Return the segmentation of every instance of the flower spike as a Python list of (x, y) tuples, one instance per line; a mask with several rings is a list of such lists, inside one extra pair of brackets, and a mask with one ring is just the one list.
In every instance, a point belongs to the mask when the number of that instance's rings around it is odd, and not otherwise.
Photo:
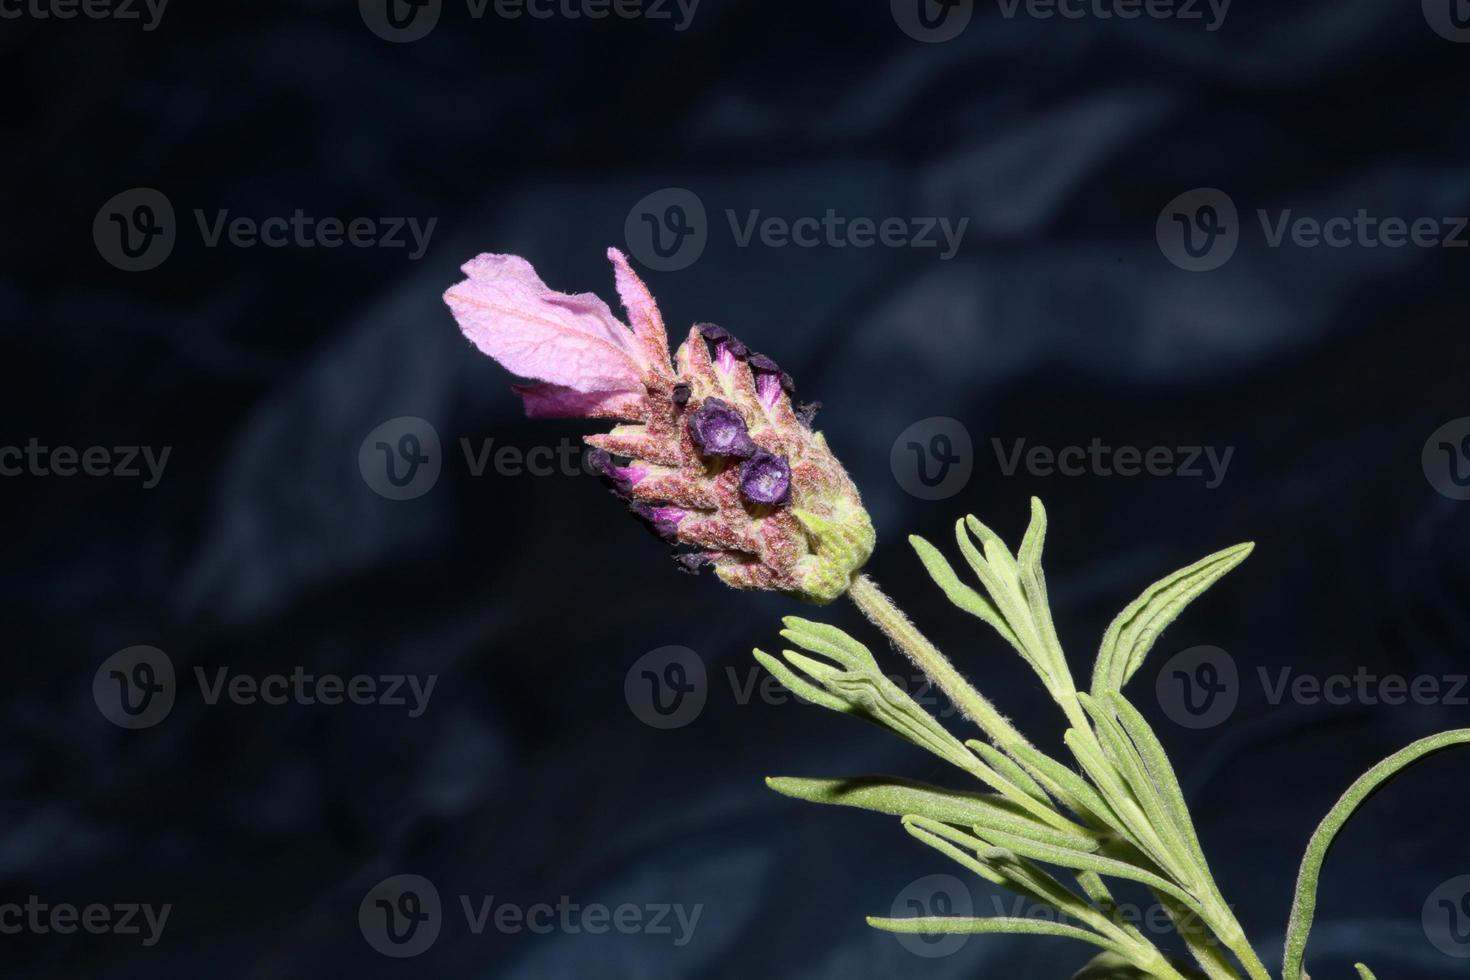
[(547, 288), (528, 261), (509, 255), (481, 255), (462, 267), (467, 278), (449, 289), (444, 297), (464, 334), (477, 348), (531, 383), (512, 386), (532, 418), (599, 418), (618, 422), (610, 431), (586, 437), (591, 467), (655, 534), (674, 545), (679, 569), (693, 573), (709, 565), (724, 582), (738, 588), (774, 590), (823, 604), (844, 594), (874, 548), (875, 532), (854, 485), (812, 425), (817, 403), (793, 406), (794, 380), (771, 358), (754, 352), (722, 326), (697, 323), (671, 360), (663, 318), (651, 294), (618, 249), (607, 250), (628, 322), (624, 323), (594, 294), (562, 294)]

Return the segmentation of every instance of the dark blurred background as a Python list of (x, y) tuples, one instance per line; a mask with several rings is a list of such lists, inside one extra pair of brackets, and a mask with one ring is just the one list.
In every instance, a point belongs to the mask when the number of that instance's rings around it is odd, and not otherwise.
[[(864, 495), (880, 533), (870, 573), (1039, 745), (1060, 751), (1061, 718), (1009, 647), (941, 598), (905, 542), (911, 532), (950, 546), (953, 519), (972, 512), (1016, 542), (1034, 493), (1052, 515), (1047, 561), (1060, 633), (1081, 678), (1111, 617), (1150, 582), (1218, 547), (1254, 539), (1257, 553), (1167, 631), (1129, 690), (1174, 755), (1226, 897), (1274, 970), (1297, 866), (1310, 831), (1353, 777), (1417, 736), (1468, 724), (1470, 609), (1469, 231), (1470, 8), (1461, 0), (1150, 5), (1024, 2), (640, 3), (294, 2), (72, 6), (65, 0), (4, 0), (6, 224), (3, 240), (6, 662), (0, 779), (0, 974), (19, 977), (1062, 978), (1088, 961), (1088, 949), (1044, 937), (901, 942), (862, 918), (972, 905), (976, 915), (1016, 914), (1010, 901), (875, 815), (803, 805), (768, 792), (762, 776), (892, 772), (963, 787), (928, 756), (880, 732), (762, 689), (750, 648), (778, 644), (779, 616), (801, 612), (851, 629), (902, 675), (908, 666), (843, 602), (822, 611), (684, 576), (576, 463), (582, 422), (526, 422), (503, 371), (464, 342), (439, 297), (477, 251), (524, 254), (554, 288), (614, 296), (606, 246), (628, 249), (677, 337), (695, 320), (717, 321), (787, 366)], [(1314, 976), (1345, 978), (1360, 957), (1388, 978), (1464, 976), (1470, 961), (1470, 849), (1463, 832), (1470, 756), (1431, 759), (1364, 808), (1329, 861), (1309, 961)], [(1131, 478), (1092, 458), (1071, 476), (1013, 454), (1096, 444), (1171, 461)], [(363, 703), (252, 702), (249, 686), (299, 674), (357, 686)], [(1201, 724), (1172, 693), (1173, 662), (1214, 685), (1226, 705)], [(412, 891), (429, 943), (385, 941), (381, 900), (400, 913)], [(692, 707), (662, 716), (646, 683), (677, 659)], [(1367, 677), (1340, 698), (1272, 694), (1289, 678)], [(1435, 690), (1406, 704), (1381, 696), (1394, 675)], [(538, 902), (560, 908), (550, 930), (515, 925)], [(418, 471), (384, 469), (401, 448), (427, 460)]]

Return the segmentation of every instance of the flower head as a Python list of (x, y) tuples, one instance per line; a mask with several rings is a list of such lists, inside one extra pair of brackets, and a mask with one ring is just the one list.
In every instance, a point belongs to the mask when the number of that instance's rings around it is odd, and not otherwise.
[(753, 352), (721, 326), (696, 324), (671, 362), (663, 320), (651, 295), (618, 249), (609, 249), (618, 292), (630, 323), (624, 324), (595, 294), (559, 294), (545, 285), (528, 262), (516, 256), (483, 254), (462, 267), (467, 277), (444, 295), (465, 336), (483, 352), (532, 383), (514, 386), (531, 417), (585, 417), (617, 420), (611, 431), (586, 437), (590, 463), (619, 498), (660, 537), (674, 544), (677, 564), (690, 572), (711, 565), (722, 580), (735, 587), (777, 590), (822, 603), (840, 596), (871, 553), (876, 535), (854, 486), (812, 424), (817, 405), (792, 405), (795, 383), (770, 357)]

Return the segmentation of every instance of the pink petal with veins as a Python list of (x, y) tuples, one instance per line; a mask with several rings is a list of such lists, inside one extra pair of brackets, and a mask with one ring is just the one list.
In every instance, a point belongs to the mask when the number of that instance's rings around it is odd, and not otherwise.
[(547, 288), (528, 261), (516, 256), (483, 254), (462, 266), (467, 278), (449, 289), (444, 297), (464, 334), (475, 346), (515, 374), (582, 392), (641, 392), (643, 375), (649, 359), (630, 329), (615, 317), (605, 303), (593, 294), (563, 294)]
[(608, 248), (607, 256), (614, 266), (617, 291), (635, 335), (648, 354), (651, 362), (662, 367), (661, 373), (671, 377), (667, 332), (658, 307), (647, 287), (632, 269), (624, 253), (615, 248)]

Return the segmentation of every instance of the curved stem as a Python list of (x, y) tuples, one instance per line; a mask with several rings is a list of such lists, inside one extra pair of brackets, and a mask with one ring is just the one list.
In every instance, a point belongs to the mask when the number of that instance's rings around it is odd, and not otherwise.
[(1302, 980), (1305, 948), (1315, 913), (1317, 884), (1323, 864), (1337, 834), (1360, 805), (1370, 796), (1405, 768), (1427, 755), (1457, 745), (1470, 743), (1470, 728), (1446, 732), (1417, 741), (1373, 767), (1353, 784), (1331, 810), (1314, 833), (1308, 845), (1299, 874), (1295, 897), (1287, 932), (1283, 966), (1283, 980)]

